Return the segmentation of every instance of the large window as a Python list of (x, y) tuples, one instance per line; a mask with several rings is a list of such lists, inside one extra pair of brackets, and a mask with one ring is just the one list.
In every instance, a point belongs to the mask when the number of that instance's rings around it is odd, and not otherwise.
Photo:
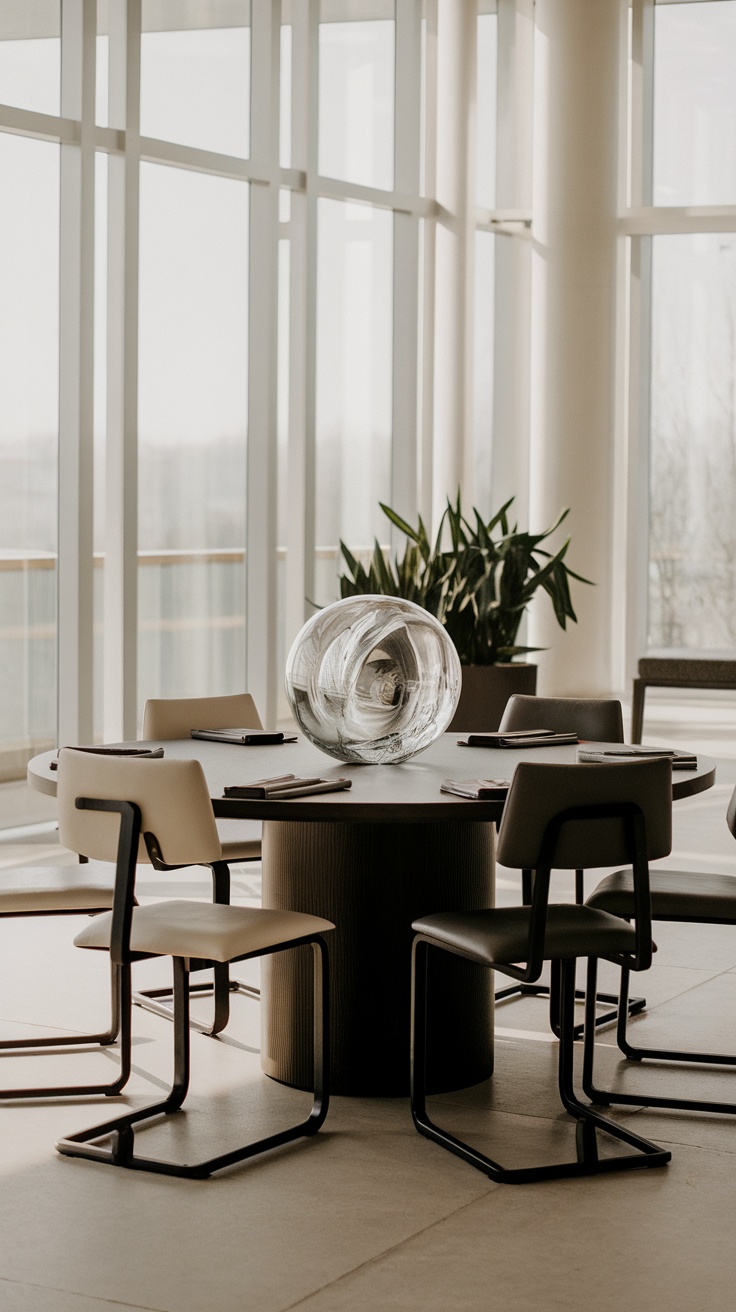
[(141, 166), (140, 217), (140, 268), (138, 500), (138, 689), (139, 713), (146, 696), (196, 696), (202, 688), (234, 693), (242, 687), (244, 663), (245, 531), (248, 325), (248, 185), (241, 182), (145, 163)]
[[(154, 0), (5, 1), (0, 8), (0, 279), (3, 289), (0, 428), (0, 779), (22, 776), (26, 758), (45, 744), (135, 736), (146, 697), (225, 693), (248, 686), (268, 723), (286, 710), (279, 696), (287, 647), (314, 607), (337, 597), (340, 538), (360, 553), (391, 541), (379, 501), (427, 521), (457, 487), (486, 509), (494, 496), (494, 434), (509, 391), (495, 385), (499, 359), (498, 314), (515, 323), (517, 247), (528, 236), (528, 198), (509, 182), (509, 159), (520, 160), (513, 104), (530, 96), (508, 70), (517, 57), (516, 0), (479, 0), (478, 6), (410, 0)], [(458, 170), (457, 134), (473, 122), (476, 142)], [(457, 129), (445, 132), (448, 105)]]
[[(704, 0), (648, 6), (636, 0), (633, 10), (633, 54), (641, 69), (644, 94), (634, 108), (634, 159), (641, 160), (641, 175), (632, 179), (638, 231), (632, 239), (634, 375), (641, 380), (632, 415), (642, 445), (648, 445), (648, 615), (641, 617), (637, 649), (732, 650), (736, 645), (734, 598), (736, 587), (736, 275), (736, 4), (731, 0)], [(633, 516), (642, 514), (634, 500)]]
[(28, 752), (51, 746), (56, 735), (56, 572), (57, 522), (59, 207), (59, 145), (0, 133), (0, 175), (11, 180), (0, 206), (0, 282), (4, 309), (0, 319), (0, 629), (0, 780), (22, 775)]

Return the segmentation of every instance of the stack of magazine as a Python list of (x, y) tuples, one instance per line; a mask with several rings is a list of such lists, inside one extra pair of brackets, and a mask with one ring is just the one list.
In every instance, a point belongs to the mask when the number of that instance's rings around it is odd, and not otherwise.
[(663, 757), (671, 760), (673, 770), (697, 769), (698, 759), (696, 754), (682, 750), (652, 747), (625, 746), (597, 749), (579, 748), (576, 759), (580, 762), (593, 762), (610, 763), (614, 761), (628, 761), (638, 759), (654, 759)]

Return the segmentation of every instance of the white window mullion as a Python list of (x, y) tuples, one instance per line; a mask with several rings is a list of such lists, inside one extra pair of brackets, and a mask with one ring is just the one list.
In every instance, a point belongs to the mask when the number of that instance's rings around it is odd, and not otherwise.
[(433, 504), (433, 521), (442, 513), (447, 495), (454, 496), (460, 486), (466, 506), (471, 499), (470, 478), (472, 467), (472, 381), (473, 339), (472, 292), (475, 204), (474, 166), (475, 152), (474, 114), (476, 73), (476, 5), (468, 0), (438, 0), (437, 79), (437, 154), (436, 197), (442, 211), (436, 229), (435, 280)]
[[(391, 504), (402, 515), (413, 522), (417, 509), (418, 460), (417, 439), (417, 411), (419, 247), (419, 220), (416, 214), (395, 212), (394, 217), (392, 454)], [(394, 192), (418, 196), (420, 172), (421, 0), (404, 0), (397, 6), (396, 20)]]
[[(494, 351), (492, 476), (492, 510), (514, 495), (514, 512), (522, 524), (529, 521), (529, 486), (531, 303), (531, 273), (532, 251), (528, 231), (495, 239), (494, 313), (495, 318)], [(532, 151), (534, 12), (533, 0), (498, 0), (497, 116), (498, 128), (496, 188), (496, 207), (500, 211), (532, 213)]]
[(417, 481), (417, 509), (427, 524), (431, 524), (433, 500), (434, 432), (435, 292), (436, 240), (438, 206), (436, 202), (437, 144), (437, 0), (426, 0), (425, 19), (425, 70), (424, 113), (425, 117), (424, 158), (425, 195), (432, 198), (432, 213), (425, 222), (423, 247), (422, 294), (421, 420), (420, 424)]
[(94, 210), (94, 145), (96, 0), (66, 0), (62, 8), (61, 56), (62, 60), (61, 113), (81, 124), (77, 143), (61, 145), (60, 194), (59, 462), (58, 577), (57, 635), (58, 647), (58, 740), (61, 745), (92, 742), (93, 580), (93, 500)]
[(107, 741), (135, 738), (137, 730), (137, 598), (138, 511), (137, 502), (139, 192), (140, 180), (140, 56), (141, 0), (109, 0), (109, 126), (124, 131), (125, 153), (110, 155), (108, 179), (108, 312), (106, 492), (104, 594), (104, 734)]
[(290, 329), (289, 428), (286, 620), (287, 649), (307, 618), (308, 600), (315, 597), (315, 459), (317, 272), (318, 92), (319, 0), (295, 0), (292, 6), (292, 165), (305, 173), (305, 192), (292, 191), (290, 231)]
[(280, 30), (281, 0), (253, 0), (251, 11), (252, 54), (251, 107), (251, 155), (269, 181), (251, 183), (250, 200), (248, 449), (247, 453), (246, 638), (247, 683), (266, 725), (275, 725), (277, 709), (277, 513), (278, 236)]
[[(631, 240), (630, 316), (627, 499), (627, 545), (625, 677), (627, 683), (635, 675), (637, 658), (646, 650), (648, 621), (649, 530), (649, 448), (651, 361), (651, 292), (652, 236), (634, 236)], [(635, 0), (632, 16), (631, 165), (631, 204), (636, 207), (652, 205), (653, 174), (654, 0)]]

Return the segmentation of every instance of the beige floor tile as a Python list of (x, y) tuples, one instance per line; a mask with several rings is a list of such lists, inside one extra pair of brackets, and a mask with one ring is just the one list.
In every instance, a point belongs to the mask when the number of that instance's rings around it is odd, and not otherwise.
[(736, 1180), (730, 1162), (712, 1153), (682, 1147), (675, 1162), (663, 1169), (497, 1190), (297, 1305), (301, 1312), (373, 1312), (384, 1307), (399, 1312), (543, 1312), (560, 1309), (569, 1312), (621, 1312), (626, 1308), (658, 1312), (731, 1312), (736, 1274), (736, 1248), (723, 1242), (723, 1217), (731, 1214), (736, 1200)]
[(0, 1208), (0, 1246), (3, 1278), (23, 1282), (37, 1277), (41, 1250), (44, 1270), (52, 1270), (57, 1285), (93, 1297), (182, 1312), (238, 1312), (251, 1307), (262, 1312), (284, 1308), (427, 1227), (493, 1187), (482, 1176), (470, 1175), (455, 1158), (439, 1163), (427, 1154), (420, 1138), (409, 1128), (379, 1141), (375, 1134), (330, 1131), (210, 1182), (186, 1182), (119, 1171), (89, 1163), (53, 1159), (5, 1178)]
[[(731, 1118), (618, 1111), (612, 1113), (652, 1139), (673, 1145), (674, 1162), (667, 1170), (516, 1188), (500, 1187), (414, 1132), (406, 1099), (334, 1099), (325, 1129), (315, 1140), (292, 1146), (205, 1183), (182, 1182), (58, 1158), (52, 1147), (58, 1136), (105, 1120), (119, 1107), (149, 1101), (167, 1086), (172, 1064), (172, 1028), (165, 1020), (135, 1009), (134, 1076), (122, 1101), (7, 1103), (0, 1108), (0, 1309), (13, 1312), (71, 1312), (117, 1307), (174, 1312), (282, 1312), (297, 1306), (317, 1312), (496, 1309), (513, 1312), (636, 1308), (642, 1312), (722, 1312), (731, 1307), (736, 1261), (729, 1238), (736, 1186), (736, 1125)], [(546, 1004), (527, 1001), (499, 1009), (494, 1081), (433, 1100), (437, 1117), (510, 1164), (568, 1157), (574, 1132), (555, 1091), (557, 1046), (548, 1029)], [(265, 1079), (259, 1065), (259, 1008), (234, 997), (231, 1024), (220, 1042), (192, 1035), (192, 1087), (185, 1116), (170, 1118), (139, 1137), (147, 1150), (195, 1160), (302, 1117), (309, 1098)], [(0, 1035), (17, 1034), (22, 1026), (90, 1028), (106, 1016), (108, 976), (103, 958), (71, 947), (77, 918), (0, 923)], [(634, 986), (648, 997), (648, 1014), (631, 1032), (736, 1047), (736, 929), (663, 925), (656, 930), (661, 949), (651, 972)], [(672, 866), (736, 871), (736, 846), (725, 825), (725, 810), (736, 773), (733, 760), (720, 769), (717, 789), (677, 806)], [(62, 1056), (0, 1058), (1, 1082), (79, 1078), (80, 1064), (102, 1079), (115, 1056), (73, 1052)], [(163, 874), (148, 870), (139, 877), (141, 897), (211, 897), (211, 880), (205, 869)], [(0, 861), (70, 860), (45, 834), (0, 848)], [(624, 1074), (629, 1083), (656, 1078), (679, 1090), (699, 1082), (699, 1071), (637, 1068)], [(260, 867), (233, 870), (234, 896), (249, 905), (260, 896)], [(153, 961), (135, 967), (137, 986), (169, 982), (170, 964)], [(614, 1074), (619, 1063), (610, 1030), (599, 1036), (602, 1075)], [(723, 1070), (704, 1072), (714, 1096), (728, 1097), (736, 1079)], [(500, 872), (501, 902), (518, 898), (519, 872)], [(236, 972), (256, 983), (259, 969), (246, 962)], [(569, 896), (571, 880), (561, 874), (558, 896)], [(202, 998), (194, 1007), (204, 1017), (212, 1002)], [(615, 986), (616, 972), (605, 968), (604, 983)]]
[(141, 1310), (140, 1306), (103, 1299), (91, 1298), (55, 1288), (0, 1280), (0, 1306), (3, 1312), (155, 1312), (154, 1308)]

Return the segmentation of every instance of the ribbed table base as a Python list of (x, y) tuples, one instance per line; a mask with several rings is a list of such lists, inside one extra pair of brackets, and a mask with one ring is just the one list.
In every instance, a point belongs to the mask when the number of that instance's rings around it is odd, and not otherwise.
[[(493, 905), (495, 827), (489, 823), (369, 824), (268, 822), (263, 825), (263, 906), (312, 913), (333, 921), (337, 928), (330, 936), (332, 999), (331, 1046), (331, 1090), (338, 1094), (395, 1096), (408, 1094), (412, 921), (419, 915), (442, 910), (485, 908)], [(431, 953), (428, 1087), (435, 1092), (464, 1087), (489, 1077), (493, 1063), (491, 972), (447, 954)], [(311, 948), (264, 957), (262, 1063), (266, 1074), (296, 1088), (312, 1087), (312, 1023)]]

